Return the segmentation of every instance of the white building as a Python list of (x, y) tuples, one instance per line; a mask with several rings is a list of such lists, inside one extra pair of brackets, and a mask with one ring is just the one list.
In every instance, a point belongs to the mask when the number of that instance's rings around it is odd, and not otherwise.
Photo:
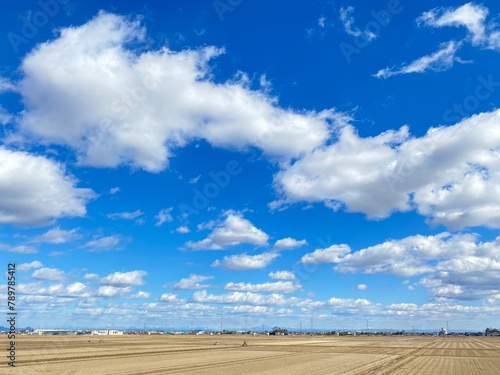
[(111, 329), (105, 329), (103, 330), (92, 330), (92, 335), (123, 335), (124, 333), (123, 331)]

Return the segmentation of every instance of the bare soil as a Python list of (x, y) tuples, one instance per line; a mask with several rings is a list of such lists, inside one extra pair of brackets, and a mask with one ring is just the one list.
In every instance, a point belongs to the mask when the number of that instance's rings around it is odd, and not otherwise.
[[(319, 336), (283, 336), (279, 337), (239, 335), (205, 336), (115, 336), (18, 336), (16, 343), (17, 364), (15, 368), (7, 367), (7, 357), (0, 364), (0, 374), (15, 374), (101, 375), (209, 374), (220, 375), (233, 374), (276, 375), (320, 375), (324, 374), (367, 375), (414, 375), (418, 374), (493, 375), (500, 374), (500, 338), (480, 337), (383, 337), (369, 336), (347, 337)], [(241, 346), (245, 340), (249, 346)]]

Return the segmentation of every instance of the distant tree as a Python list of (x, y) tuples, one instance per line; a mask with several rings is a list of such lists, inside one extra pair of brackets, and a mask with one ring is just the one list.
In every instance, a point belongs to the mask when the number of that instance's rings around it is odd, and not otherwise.
[(288, 335), (289, 333), (287, 329), (284, 329), (280, 327), (273, 327), (272, 332), (271, 330), (270, 335)]

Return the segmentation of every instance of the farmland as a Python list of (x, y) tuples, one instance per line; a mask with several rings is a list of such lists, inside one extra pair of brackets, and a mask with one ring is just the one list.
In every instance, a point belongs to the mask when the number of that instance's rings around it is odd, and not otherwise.
[[(361, 336), (355, 337), (313, 336), (283, 336), (279, 337), (239, 335), (201, 336), (126, 336), (121, 337), (105, 336), (19, 336), (16, 344), (17, 354), (16, 368), (9, 368), (6, 362), (2, 363), (0, 374), (32, 374), (105, 375), (204, 374), (218, 374), (309, 375), (332, 374), (359, 375), (392, 374), (396, 375), (433, 374), (491, 375), (500, 373), (500, 338), (480, 337)], [(249, 344), (242, 347), (244, 341)]]

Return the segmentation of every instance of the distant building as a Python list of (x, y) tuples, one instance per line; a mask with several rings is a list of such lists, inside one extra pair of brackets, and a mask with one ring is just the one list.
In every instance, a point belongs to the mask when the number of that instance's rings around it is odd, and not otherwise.
[(105, 330), (92, 330), (92, 335), (123, 335), (124, 333), (123, 331), (119, 330), (107, 329), (103, 329)]
[(79, 331), (73, 330), (69, 330), (49, 329), (36, 329), (30, 334), (35, 335), (58, 335), (62, 336), (77, 335)]

